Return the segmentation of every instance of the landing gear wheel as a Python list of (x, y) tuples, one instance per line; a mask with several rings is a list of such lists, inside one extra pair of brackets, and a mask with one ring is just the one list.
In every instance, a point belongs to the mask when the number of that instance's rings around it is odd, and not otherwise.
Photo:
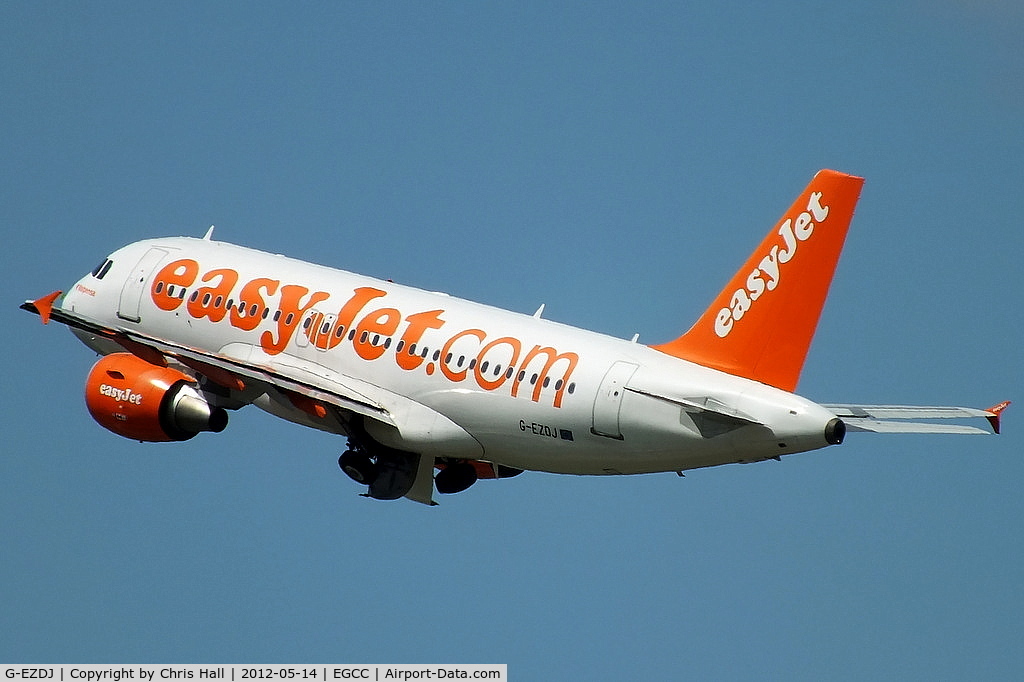
[(338, 463), (340, 468), (351, 478), (358, 483), (366, 485), (372, 484), (377, 477), (378, 473), (377, 467), (369, 457), (359, 452), (351, 450), (346, 450), (339, 458)]
[(437, 491), (443, 494), (452, 494), (464, 491), (477, 481), (477, 473), (474, 467), (466, 462), (457, 462), (447, 466), (436, 475), (434, 480)]

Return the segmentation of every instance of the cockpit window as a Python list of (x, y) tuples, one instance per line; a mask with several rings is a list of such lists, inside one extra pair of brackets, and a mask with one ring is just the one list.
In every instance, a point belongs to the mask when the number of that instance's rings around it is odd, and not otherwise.
[(98, 279), (103, 279), (113, 264), (113, 260), (106, 259), (95, 267), (91, 272), (92, 275)]

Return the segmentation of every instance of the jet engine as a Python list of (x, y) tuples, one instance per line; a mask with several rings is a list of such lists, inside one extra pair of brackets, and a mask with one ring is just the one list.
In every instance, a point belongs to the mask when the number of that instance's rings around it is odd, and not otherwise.
[(220, 432), (226, 427), (228, 416), (223, 408), (209, 404), (194, 387), (195, 379), (173, 368), (153, 365), (129, 353), (114, 353), (103, 357), (93, 366), (86, 383), (85, 398), (90, 414), (100, 425), (121, 436), (135, 440), (153, 442), (184, 441), (203, 431)]

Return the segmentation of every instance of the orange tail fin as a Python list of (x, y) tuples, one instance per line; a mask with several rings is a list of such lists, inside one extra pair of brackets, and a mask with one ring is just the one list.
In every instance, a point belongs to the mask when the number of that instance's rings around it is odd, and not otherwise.
[(795, 390), (845, 239), (864, 179), (830, 170), (821, 170), (691, 329), (674, 341), (653, 348), (683, 359), (790, 391)]

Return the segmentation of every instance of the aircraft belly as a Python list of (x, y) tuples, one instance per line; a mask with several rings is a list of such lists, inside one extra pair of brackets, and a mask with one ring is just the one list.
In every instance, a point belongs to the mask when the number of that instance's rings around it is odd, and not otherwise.
[[(664, 472), (704, 466), (709, 457), (730, 461), (735, 461), (734, 439), (710, 440), (702, 437), (688, 421), (681, 420), (679, 408), (666, 405), (638, 405), (636, 396), (627, 393), (623, 399), (621, 418), (621, 438), (610, 438), (593, 430), (591, 405), (581, 399), (576, 406), (567, 405), (558, 410), (546, 409), (531, 402), (478, 393), (466, 396), (453, 392), (440, 392), (429, 395), (429, 404), (440, 412), (459, 413), (460, 424), (482, 444), (485, 459), (516, 468), (554, 473), (597, 475)], [(457, 407), (467, 397), (473, 407), (472, 412)]]
[[(625, 388), (634, 365), (616, 363), (623, 366), (620, 380), (609, 381), (604, 370), (590, 377), (593, 389), (581, 390), (557, 408), (527, 399), (492, 392), (463, 389), (436, 390), (417, 394), (415, 399), (457, 422), (481, 444), (485, 460), (521, 469), (554, 473), (594, 475), (647, 473), (677, 471), (739, 461), (757, 461), (776, 456), (771, 431), (756, 425), (746, 424), (739, 428), (731, 424), (722, 424), (690, 414), (677, 403), (660, 400)], [(602, 390), (615, 399), (614, 428), (595, 428), (595, 404)]]
[(621, 439), (611, 438), (593, 431), (589, 426), (590, 413), (577, 413), (571, 423), (572, 441), (567, 443), (557, 437), (561, 427), (553, 424), (550, 429), (534, 421), (517, 426), (519, 433), (502, 435), (492, 431), (481, 439), (489, 459), (518, 468), (556, 473), (600, 475), (650, 473), (687, 470), (731, 463), (749, 463), (773, 459), (782, 455), (816, 449), (825, 445), (816, 426), (808, 431), (804, 420), (793, 415), (793, 423), (773, 419), (773, 427), (758, 423), (729, 420), (715, 413), (695, 412), (676, 403), (628, 390), (624, 392), (619, 419)]
[(485, 452), (479, 441), (464, 428), (434, 409), (413, 401), (403, 401), (392, 406), (390, 412), (396, 423), (395, 427), (376, 420), (366, 420), (365, 425), (368, 434), (378, 442), (388, 447), (434, 457), (449, 457), (463, 459), (482, 459)]

